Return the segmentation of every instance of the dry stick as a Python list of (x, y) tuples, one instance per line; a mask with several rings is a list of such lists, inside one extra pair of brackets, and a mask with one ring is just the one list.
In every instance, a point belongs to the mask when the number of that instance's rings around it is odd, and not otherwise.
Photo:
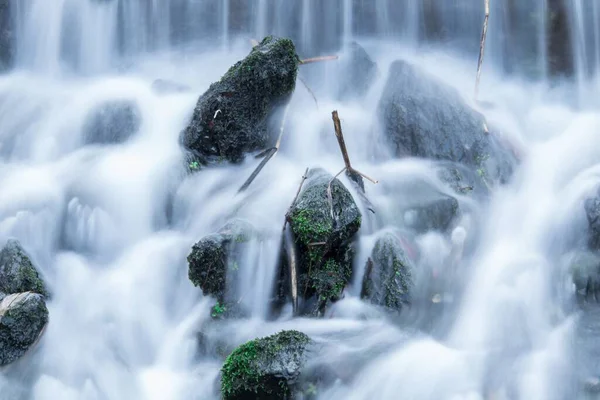
[[(346, 166), (336, 177), (345, 170), (350, 180), (358, 186), (358, 194), (371, 212), (375, 213), (374, 207), (365, 195), (364, 186), (356, 177), (357, 175), (366, 179), (377, 185), (378, 181), (371, 178), (359, 171), (353, 168), (350, 161), (343, 134), (338, 113), (335, 109), (332, 113), (332, 117), (334, 124), (335, 134)], [(331, 192), (331, 186), (332, 180), (328, 187), (328, 198), (330, 201), (330, 208), (332, 217), (333, 219), (333, 202)]]
[(302, 65), (306, 64), (315, 63), (319, 62), (336, 60), (339, 58), (336, 54), (332, 56), (325, 56), (310, 58), (300, 60), (300, 64)]
[(285, 109), (283, 119), (280, 128), (280, 132), (275, 147), (266, 150), (258, 154), (256, 157), (265, 156), (265, 157), (241, 187), (238, 191), (238, 193), (245, 191), (250, 185), (264, 167), (268, 162), (279, 150), (284, 131), (285, 123), (287, 119), (288, 111), (291, 103), (288, 103)]
[(298, 76), (298, 79), (304, 86), (311, 95), (316, 105), (317, 109), (319, 108), (317, 99), (314, 93), (307, 84), (302, 78)]
[(475, 93), (474, 95), (476, 100), (478, 96), (480, 78), (481, 76), (481, 68), (484, 56), (486, 38), (487, 34), (489, 16), (490, 12), (489, 0), (485, 0), (485, 14), (480, 45), (480, 49), (478, 63), (476, 80), (475, 89)]
[(297, 315), (298, 307), (298, 293), (297, 270), (297, 255), (291, 229), (286, 229), (290, 213), (293, 206), (296, 202), (300, 194), (301, 190), (309, 172), (309, 168), (307, 168), (303, 176), (295, 196), (286, 214), (282, 230), (285, 242), (284, 241), (288, 256), (288, 264), (290, 279), (290, 285), (293, 309), (293, 313)]

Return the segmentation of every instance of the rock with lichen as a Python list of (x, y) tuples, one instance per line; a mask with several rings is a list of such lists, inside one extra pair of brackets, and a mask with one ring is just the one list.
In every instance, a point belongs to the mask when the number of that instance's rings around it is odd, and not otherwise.
[(0, 365), (4, 365), (9, 364), (23, 357), (28, 350), (37, 342), (45, 327), (48, 321), (48, 312), (42, 295), (30, 292), (12, 294), (4, 297), (0, 303)]
[(399, 157), (416, 157), (463, 165), (475, 172), (475, 180), (485, 187), (497, 181), (503, 183), (510, 177), (516, 158), (499, 141), (494, 133), (490, 133), (484, 116), (470, 107), (455, 89), (445, 84), (413, 65), (403, 60), (399, 60), (392, 63), (387, 81), (378, 108), (384, 135), (391, 145), (393, 153)]
[(303, 333), (296, 331), (282, 331), (282, 332), (263, 338), (252, 340), (236, 348), (227, 358), (221, 370), (221, 392), (224, 400), (264, 399), (272, 399), (281, 400), (293, 398), (296, 386), (307, 361), (313, 343), (309, 337)]
[(187, 258), (189, 267), (188, 274), (189, 278), (194, 285), (201, 288), (205, 296), (213, 296), (218, 300), (211, 312), (212, 318), (221, 318), (230, 314), (234, 309), (233, 304), (237, 302), (233, 285), (239, 271), (240, 257), (244, 247), (255, 235), (255, 229), (245, 220), (236, 219), (227, 223), (216, 233), (206, 236), (195, 244)]
[[(297, 266), (297, 276), (298, 292), (305, 300), (303, 312), (311, 314), (322, 314), (328, 303), (339, 299), (352, 274), (352, 242), (361, 225), (361, 214), (352, 196), (342, 183), (320, 168), (311, 169), (296, 202), (291, 207), (288, 218), (298, 255)], [(331, 204), (328, 197), (328, 188), (331, 181)]]
[(29, 256), (18, 241), (14, 239), (9, 239), (0, 252), (0, 292), (7, 294), (11, 294), (23, 292), (33, 292), (38, 293), (44, 296), (48, 296), (48, 291), (36, 268), (33, 264)]
[(411, 294), (414, 283), (414, 264), (406, 254), (400, 238), (389, 231), (377, 240), (367, 264), (362, 286), (361, 297), (378, 306), (383, 306), (392, 310), (399, 311), (411, 303)]
[(294, 91), (299, 60), (292, 40), (268, 36), (258, 46), (254, 47), (248, 56), (231, 67), (221, 80), (212, 84), (206, 92), (199, 98), (190, 123), (183, 133), (183, 145), (193, 153), (201, 164), (225, 160), (236, 162), (241, 161), (245, 153), (265, 148), (268, 142), (268, 121), (279, 104), (286, 102)]

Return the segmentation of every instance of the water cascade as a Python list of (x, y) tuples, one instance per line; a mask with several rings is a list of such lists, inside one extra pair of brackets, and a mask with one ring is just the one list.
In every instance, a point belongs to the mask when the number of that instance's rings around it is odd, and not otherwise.
[[(397, 1), (159, 0), (0, 0), (0, 52), (6, 68), (0, 77), (0, 248), (12, 237), (21, 244), (50, 290), (46, 300), (50, 321), (40, 339), (20, 360), (0, 368), (0, 397), (9, 400), (220, 399), (220, 375), (226, 356), (243, 343), (292, 329), (305, 333), (319, 349), (309, 361), (318, 373), (300, 387), (304, 399), (550, 400), (595, 399), (600, 385), (597, 294), (599, 261), (588, 276), (576, 259), (598, 260), (593, 213), (600, 215), (600, 200), (593, 201), (600, 186), (600, 152), (596, 143), (599, 126), (600, 5), (590, 0), (493, 1), (479, 102), (472, 98), (483, 15), (482, 0)], [(251, 42), (270, 34), (292, 38), (300, 58), (337, 54), (340, 60), (301, 66), (284, 123), (271, 128), (281, 135), (281, 147), (245, 192), (238, 190), (259, 163), (250, 150), (238, 164), (221, 159), (206, 167), (183, 149), (182, 139), (200, 95), (252, 50)], [(332, 111), (338, 109), (352, 167), (379, 181), (376, 185), (364, 178), (365, 194), (344, 173), (338, 177), (359, 211), (360, 228), (346, 255), (352, 259), (351, 274), (338, 300), (319, 298), (326, 305), (313, 314), (295, 310), (290, 301), (274, 301), (283, 272), (282, 240), (295, 229), (285, 219), (298, 188), (306, 168), (334, 176), (344, 165), (332, 123)], [(385, 101), (395, 82), (386, 80), (392, 73), (416, 75), (399, 92), (415, 90), (410, 106), (420, 105), (411, 116), (423, 131), (483, 129), (511, 156), (497, 159), (498, 180), (487, 175), (493, 150), (466, 161), (428, 155), (479, 151), (479, 140), (467, 149), (448, 143), (411, 143), (413, 154), (401, 154), (403, 137), (388, 141), (386, 124), (400, 123)], [(203, 238), (233, 246), (227, 264), (235, 301), (230, 304), (205, 294), (188, 279), (189, 251)], [(399, 245), (404, 258), (393, 258), (390, 281), (413, 286), (411, 298), (390, 312), (390, 299), (364, 289), (377, 272)], [(233, 235), (230, 221), (246, 221), (254, 230), (250, 238)], [(418, 114), (440, 109), (439, 120), (422, 120)], [(459, 127), (435, 126), (460, 115)], [(395, 280), (405, 269), (413, 267), (409, 282)], [(460, 173), (478, 184), (452, 181)], [(300, 297), (310, 289), (298, 286)], [(303, 249), (298, 241), (291, 252)]]

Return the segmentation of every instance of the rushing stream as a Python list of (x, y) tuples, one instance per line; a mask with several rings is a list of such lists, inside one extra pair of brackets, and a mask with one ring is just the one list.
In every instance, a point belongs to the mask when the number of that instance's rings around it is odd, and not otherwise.
[[(542, 18), (552, 0), (517, 1), (511, 10), (501, 1), (492, 0), (489, 37), (480, 92), (481, 100), (494, 106), (484, 108), (472, 101), (484, 1), (372, 0), (352, 7), (352, 0), (252, 0), (11, 0), (16, 67), (0, 77), (0, 242), (15, 236), (31, 254), (53, 294), (48, 303), (50, 322), (36, 350), (0, 373), (0, 399), (65, 400), (178, 400), (219, 398), (218, 375), (223, 362), (212, 351), (201, 352), (197, 332), (230, 346), (287, 329), (296, 329), (329, 346), (318, 358), (346, 377), (316, 395), (321, 399), (507, 400), (526, 399), (547, 400), (588, 399), (581, 383), (600, 375), (598, 311), (579, 309), (563, 256), (585, 242), (583, 200), (597, 190), (600, 174), (598, 71), (600, 67), (600, 4), (593, 0), (565, 0), (574, 79), (551, 78), (546, 19)], [(450, 237), (430, 232), (415, 238), (424, 271), (456, 267), (459, 273), (438, 290), (450, 292), (411, 310), (401, 322), (387, 318), (380, 310), (360, 300), (360, 285), (366, 259), (378, 234), (404, 223), (396, 204), (417, 202), (409, 183), (419, 178), (448, 193), (429, 160), (391, 158), (374, 117), (391, 62), (400, 58), (408, 60), (453, 86), (517, 148), (522, 160), (508, 185), (494, 187), (490, 202), (477, 202), (465, 195), (458, 200), (465, 213)], [(294, 38), (301, 58), (338, 53), (342, 61), (349, 41), (357, 39), (377, 63), (381, 75), (364, 98), (348, 101), (334, 96), (340, 80), (333, 62), (302, 66), (299, 72), (317, 99), (299, 82), (291, 101), (280, 150), (245, 193), (237, 191), (258, 164), (251, 156), (238, 166), (225, 164), (188, 175), (180, 139), (200, 94), (251, 50), (250, 40), (271, 33)], [(364, 208), (353, 282), (323, 318), (293, 318), (290, 305), (274, 321), (269, 315), (269, 296), (276, 274), (282, 223), (306, 168), (320, 166), (335, 175), (343, 166), (331, 119), (331, 111), (338, 109), (353, 166), (380, 182), (364, 184), (376, 214)], [(250, 317), (211, 325), (210, 311), (215, 302), (188, 281), (186, 258), (194, 242), (220, 228), (233, 215), (249, 220), (263, 235), (246, 250), (238, 291)], [(87, 135), (89, 115), (111, 101), (134, 103), (141, 120), (134, 136), (116, 143), (93, 142)], [(441, 40), (431, 39), (431, 7), (436, 8)], [(161, 91), (153, 83), (158, 79), (177, 82), (179, 90)]]

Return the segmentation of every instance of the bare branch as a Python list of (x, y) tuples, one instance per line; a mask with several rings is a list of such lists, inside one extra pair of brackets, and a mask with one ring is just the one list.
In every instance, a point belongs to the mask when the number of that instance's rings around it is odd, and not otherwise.
[(317, 109), (319, 108), (317, 99), (314, 93), (307, 84), (302, 78), (298, 76), (298, 79), (304, 86), (310, 94), (312, 97), (316, 105)]
[(300, 63), (301, 65), (326, 61), (329, 61), (336, 60), (339, 58), (336, 54), (332, 56), (325, 56), (310, 58), (301, 60)]
[(475, 93), (474, 95), (476, 100), (478, 96), (480, 79), (481, 75), (481, 69), (483, 61), (484, 55), (486, 38), (487, 34), (489, 17), (490, 13), (490, 9), (489, 0), (484, 0), (485, 4), (485, 13), (480, 44), (480, 48), (478, 62), (476, 81), (475, 88)]

